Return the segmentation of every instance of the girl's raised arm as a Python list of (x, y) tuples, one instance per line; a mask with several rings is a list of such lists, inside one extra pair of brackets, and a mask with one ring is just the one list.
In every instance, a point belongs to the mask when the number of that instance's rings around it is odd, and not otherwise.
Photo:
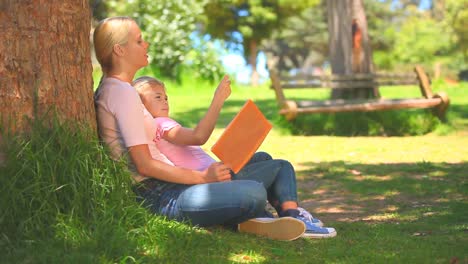
[(220, 112), (225, 101), (229, 96), (231, 94), (231, 90), (229, 77), (225, 75), (219, 84), (215, 92), (211, 103), (204, 117), (200, 121), (194, 129), (187, 128), (179, 126), (173, 128), (164, 133), (163, 138), (170, 142), (174, 144), (183, 145), (203, 145), (208, 140), (211, 135), (213, 131)]

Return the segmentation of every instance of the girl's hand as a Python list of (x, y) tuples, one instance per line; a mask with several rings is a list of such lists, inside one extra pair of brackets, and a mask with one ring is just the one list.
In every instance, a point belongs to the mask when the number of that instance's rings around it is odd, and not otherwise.
[(213, 100), (218, 101), (224, 102), (230, 95), (231, 93), (231, 88), (230, 86), (231, 82), (228, 75), (225, 75), (219, 84), (215, 92)]
[(212, 182), (218, 182), (227, 181), (231, 180), (230, 167), (226, 165), (221, 162), (216, 162), (212, 164), (204, 171), (203, 171), (205, 175), (205, 179), (207, 183)]

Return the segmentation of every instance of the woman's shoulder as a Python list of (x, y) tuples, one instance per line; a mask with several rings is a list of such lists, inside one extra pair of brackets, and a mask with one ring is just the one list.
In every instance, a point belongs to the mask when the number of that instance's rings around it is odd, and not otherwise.
[(136, 93), (136, 91), (129, 83), (121, 81), (117, 79), (113, 78), (107, 78), (103, 79), (99, 87), (103, 92), (107, 92), (120, 91), (118, 92), (126, 91), (130, 91), (134, 93)]
[[(142, 105), (141, 100), (137, 92), (130, 84), (111, 78), (105, 78), (101, 83), (98, 89), (95, 93), (94, 97), (95, 101), (98, 106), (102, 106), (106, 108), (112, 112), (116, 112), (120, 109), (127, 109), (135, 107), (141, 108)], [(125, 108), (122, 107), (125, 106)]]
[(106, 78), (104, 79), (103, 79), (96, 92), (96, 99), (101, 98), (105, 98), (112, 97), (110, 98), (119, 97), (125, 98), (131, 96), (138, 96), (137, 92), (136, 91), (129, 83), (123, 82), (117, 79), (111, 78)]

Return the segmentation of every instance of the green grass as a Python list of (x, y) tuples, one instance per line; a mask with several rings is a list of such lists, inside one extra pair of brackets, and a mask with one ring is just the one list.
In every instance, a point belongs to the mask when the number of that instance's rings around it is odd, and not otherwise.
[[(337, 229), (338, 236), (332, 239), (280, 242), (232, 232), (218, 228), (201, 229), (150, 215), (134, 201), (129, 178), (122, 162), (113, 162), (94, 137), (73, 126), (56, 124), (52, 130), (36, 125), (33, 135), (13, 138), (6, 141), (7, 162), (0, 169), (0, 263), (324, 263), (432, 263), (467, 262), (468, 224), (468, 132), (468, 84), (462, 84), (454, 87), (435, 87), (447, 91), (452, 100), (448, 124), (438, 124), (434, 132), (423, 135), (407, 137), (355, 137), (291, 135), (282, 120), (277, 118), (277, 108), (272, 91), (266, 86), (255, 88), (233, 85), (233, 93), (226, 103), (214, 133), (205, 147), (207, 151), (247, 98), (253, 99), (275, 126), (260, 148), (276, 157), (290, 160), (296, 168), (301, 205), (310, 210), (327, 224)], [(216, 85), (195, 82), (188, 85), (168, 84), (172, 116), (188, 126), (193, 126), (204, 114)]]

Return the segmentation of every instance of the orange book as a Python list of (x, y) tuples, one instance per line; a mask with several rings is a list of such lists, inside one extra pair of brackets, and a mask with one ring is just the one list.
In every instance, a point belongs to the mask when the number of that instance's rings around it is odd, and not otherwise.
[(223, 163), (231, 165), (233, 172), (236, 173), (246, 164), (257, 150), (264, 140), (272, 127), (271, 123), (267, 120), (260, 110), (250, 98), (246, 102), (239, 112), (228, 125), (220, 137), (212, 147), (211, 150)]

